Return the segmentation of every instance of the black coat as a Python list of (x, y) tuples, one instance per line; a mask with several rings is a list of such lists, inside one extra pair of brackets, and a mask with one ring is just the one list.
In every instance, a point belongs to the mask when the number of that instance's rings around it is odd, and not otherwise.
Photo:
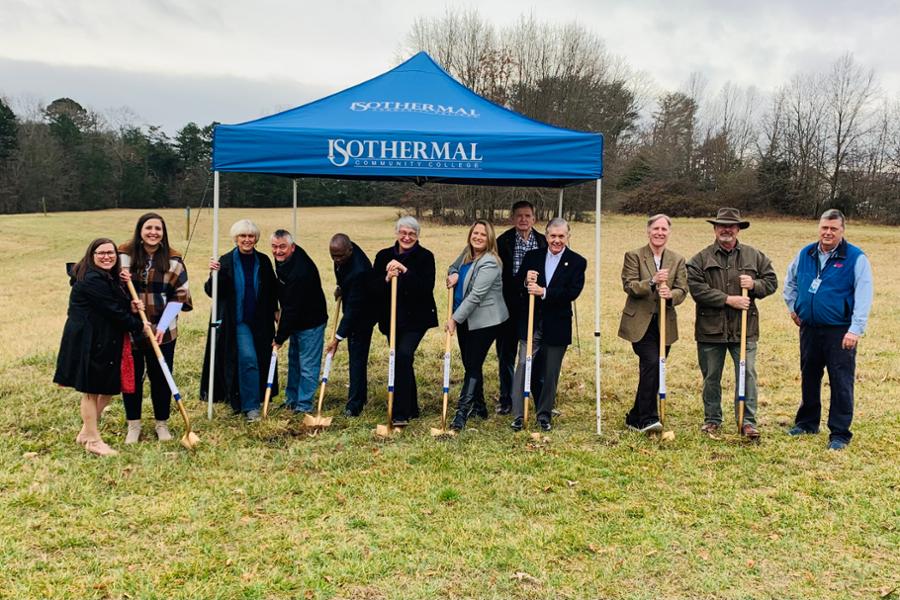
[(416, 243), (415, 247), (405, 254), (397, 254), (399, 242), (392, 247), (386, 248), (377, 253), (373, 266), (372, 284), (373, 296), (377, 304), (377, 314), (379, 329), (384, 335), (388, 335), (390, 330), (390, 283), (385, 281), (386, 266), (391, 260), (396, 259), (409, 269), (398, 277), (397, 308), (397, 331), (424, 331), (438, 325), (437, 311), (433, 294), (436, 270), (434, 256), (430, 251)]
[(373, 269), (371, 262), (360, 247), (351, 242), (352, 246), (352, 253), (349, 260), (343, 265), (335, 265), (334, 270), (337, 283), (341, 289), (342, 309), (342, 317), (336, 333), (343, 338), (347, 338), (351, 333), (371, 331), (376, 319), (376, 312), (371, 293), (371, 286)]
[(64, 328), (53, 381), (58, 384), (73, 388), (82, 393), (112, 395), (121, 392), (120, 368), (124, 333), (139, 333), (144, 326), (139, 317), (130, 311), (130, 301), (119, 283), (103, 271), (90, 268), (82, 281), (72, 281), (66, 324)]
[(278, 298), (280, 306), (280, 316), (275, 341), (281, 345), (295, 332), (322, 326), (328, 319), (325, 299), (318, 270), (315, 264), (303, 249), (296, 245), (291, 257), (283, 263), (276, 262), (275, 266), (278, 283)]
[[(522, 297), (525, 293), (524, 288), (513, 284), (513, 261), (515, 246), (516, 228), (512, 227), (497, 237), (498, 252), (502, 263), (502, 273), (503, 295), (511, 318), (517, 317)], [(547, 249), (546, 237), (532, 228), (538, 245), (538, 249)]]
[[(512, 284), (524, 289), (525, 274), (530, 270), (538, 271), (537, 284), (546, 288), (546, 298), (535, 297), (535, 328), (541, 326), (542, 344), (549, 346), (568, 346), (572, 341), (572, 313), (571, 304), (580, 294), (584, 286), (587, 262), (583, 257), (566, 247), (549, 285), (545, 278), (545, 260), (548, 250), (544, 249), (533, 250), (526, 253), (519, 271)], [(519, 339), (523, 340), (527, 339), (527, 321), (528, 293), (522, 295), (519, 315), (518, 330)]]
[[(233, 251), (219, 257), (217, 319), (221, 324), (216, 328), (209, 328), (216, 336), (216, 360), (214, 394), (214, 402), (229, 402), (236, 412), (240, 411), (241, 405), (237, 372), (237, 347), (236, 343), (237, 303), (234, 275)], [(254, 251), (259, 262), (257, 302), (254, 322), (249, 324), (253, 334), (260, 375), (260, 393), (264, 395), (275, 330), (275, 315), (277, 308), (277, 282), (271, 262), (267, 256)], [(201, 379), (200, 398), (205, 401), (208, 397), (208, 387), (210, 348), (210, 339), (208, 335)], [(212, 277), (210, 276), (203, 287), (207, 295), (212, 297)], [(271, 396), (278, 395), (277, 370)]]

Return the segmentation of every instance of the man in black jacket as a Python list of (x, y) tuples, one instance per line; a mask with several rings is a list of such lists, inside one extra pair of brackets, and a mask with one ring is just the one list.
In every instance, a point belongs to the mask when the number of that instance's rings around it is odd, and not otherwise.
[(525, 317), (519, 320), (519, 360), (516, 368), (513, 395), (513, 414), (515, 418), (511, 425), (514, 430), (523, 428), (523, 392), (525, 376), (528, 295), (535, 297), (532, 356), (533, 360), (533, 380), (543, 376), (543, 385), (535, 397), (537, 422), (542, 430), (550, 432), (552, 414), (562, 362), (568, 345), (572, 343), (572, 314), (571, 303), (576, 300), (584, 287), (587, 262), (583, 257), (568, 248), (569, 225), (563, 218), (554, 218), (547, 225), (547, 249), (532, 250), (525, 255), (513, 285), (526, 290), (519, 311)]
[[(534, 205), (525, 200), (514, 203), (511, 209), (511, 221), (513, 226), (497, 238), (498, 249), (502, 264), (502, 275), (503, 293), (510, 318), (501, 325), (496, 344), (500, 385), (500, 391), (497, 414), (509, 414), (511, 410), (511, 392), (516, 362), (516, 354), (518, 346), (518, 336), (517, 325), (525, 315), (518, 314), (523, 298), (527, 296), (523, 285), (515, 286), (514, 279), (527, 252), (536, 249), (544, 249), (548, 246), (545, 236), (534, 229), (535, 217)], [(479, 414), (479, 408), (476, 404), (475, 413)], [(482, 398), (482, 410), (486, 413)]]
[(367, 366), (373, 327), (375, 321), (374, 302), (369, 293), (372, 265), (364, 252), (343, 233), (338, 233), (332, 237), (329, 248), (334, 265), (334, 269), (337, 285), (334, 296), (342, 298), (343, 312), (335, 337), (326, 346), (326, 353), (334, 353), (337, 349), (340, 341), (347, 338), (349, 358), (349, 384), (348, 399), (344, 414), (352, 417), (360, 414), (367, 400)]
[(312, 412), (313, 400), (318, 384), (327, 315), (326, 304), (317, 267), (304, 250), (295, 244), (291, 234), (282, 228), (272, 234), (271, 243), (276, 269), (280, 315), (277, 329), (272, 346), (277, 350), (290, 338), (285, 406), (297, 412)]

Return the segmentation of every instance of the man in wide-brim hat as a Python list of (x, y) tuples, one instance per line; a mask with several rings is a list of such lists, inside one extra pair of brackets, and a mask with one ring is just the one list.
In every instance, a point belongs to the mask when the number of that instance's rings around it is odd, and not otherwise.
[[(777, 287), (777, 277), (770, 261), (762, 252), (738, 241), (739, 232), (749, 227), (749, 222), (742, 218), (739, 209), (727, 207), (719, 209), (715, 218), (707, 221), (714, 226), (715, 242), (700, 251), (687, 262), (688, 286), (696, 305), (695, 336), (698, 352), (698, 361), (703, 377), (704, 423), (701, 430), (712, 436), (717, 433), (722, 424), (721, 393), (721, 378), (726, 353), (730, 354), (737, 372), (740, 360), (741, 312), (747, 310), (745, 373), (745, 413), (740, 434), (754, 441), (759, 439), (756, 417), (757, 393), (755, 362), (759, 332), (759, 317), (755, 301), (774, 293)], [(748, 289), (748, 297), (742, 297), (742, 289)]]
[(718, 209), (716, 218), (707, 220), (707, 222), (716, 225), (737, 225), (741, 230), (749, 228), (750, 224), (749, 221), (743, 220), (742, 221), (739, 209), (727, 207)]

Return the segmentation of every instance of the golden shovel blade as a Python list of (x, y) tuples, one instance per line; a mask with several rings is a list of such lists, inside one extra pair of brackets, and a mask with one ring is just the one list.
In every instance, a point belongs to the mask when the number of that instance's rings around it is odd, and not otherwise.
[(394, 427), (387, 425), (382, 425), (380, 424), (375, 427), (374, 434), (379, 437), (387, 438), (397, 434), (402, 431), (402, 428)]
[(182, 446), (189, 450), (194, 450), (200, 441), (199, 436), (192, 431), (187, 433), (181, 437), (180, 442)]
[(456, 431), (451, 429), (447, 430), (430, 427), (430, 432), (433, 437), (454, 437), (457, 433)]
[(329, 417), (314, 416), (306, 413), (303, 420), (303, 425), (309, 428), (328, 428), (331, 424), (334, 417), (328, 416)]

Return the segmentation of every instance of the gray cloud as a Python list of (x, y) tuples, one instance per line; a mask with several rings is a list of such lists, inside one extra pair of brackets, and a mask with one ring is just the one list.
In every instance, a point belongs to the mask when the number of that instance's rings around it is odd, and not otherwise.
[(45, 104), (65, 95), (101, 114), (121, 113), (121, 108), (126, 107), (136, 115), (138, 125), (158, 125), (171, 134), (191, 120), (203, 126), (213, 121), (229, 123), (240, 122), (306, 103), (337, 90), (282, 80), (255, 80), (238, 77), (211, 76), (207, 77), (170, 75), (89, 67), (73, 67), (0, 59), (0, 94), (14, 100), (19, 112), (33, 108), (22, 104), (41, 102)]

